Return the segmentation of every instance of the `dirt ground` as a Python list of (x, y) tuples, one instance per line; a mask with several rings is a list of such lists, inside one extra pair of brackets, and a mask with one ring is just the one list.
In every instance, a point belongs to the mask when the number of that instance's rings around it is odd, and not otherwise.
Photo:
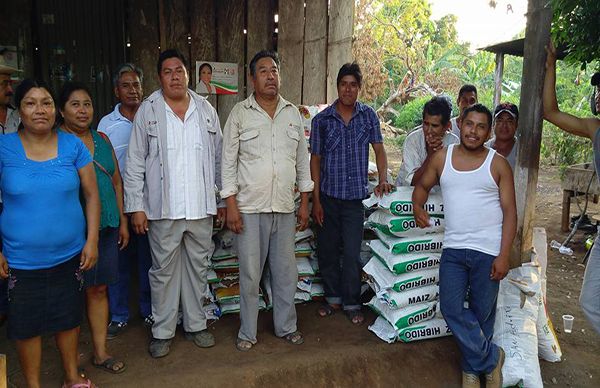
[[(367, 325), (355, 327), (340, 313), (324, 320), (315, 316), (316, 303), (298, 306), (299, 328), (305, 333), (306, 341), (303, 346), (292, 346), (274, 336), (270, 312), (259, 314), (259, 344), (246, 354), (236, 351), (234, 343), (239, 323), (237, 316), (226, 316), (209, 327), (216, 337), (217, 345), (211, 349), (200, 349), (184, 339), (182, 333), (178, 332), (168, 356), (158, 360), (151, 359), (147, 351), (149, 334), (138, 318), (132, 320), (126, 332), (109, 343), (111, 351), (127, 363), (127, 370), (121, 375), (111, 375), (96, 369), (90, 364), (91, 350), (89, 330), (84, 325), (80, 341), (81, 363), (88, 376), (101, 387), (130, 387), (247, 386), (251, 387), (276, 386), (322, 386), (343, 387), (353, 385), (363, 386), (460, 387), (460, 375), (457, 349), (451, 337), (408, 344), (401, 343), (389, 345), (379, 340), (367, 329)], [(573, 240), (574, 257), (566, 257), (553, 250), (548, 249), (547, 294), (548, 307), (563, 351), (563, 361), (559, 363), (540, 362), (545, 386), (600, 387), (600, 336), (594, 332), (583, 316), (578, 301), (584, 269), (581, 263), (584, 253), (583, 243), (586, 234), (578, 231)], [(547, 229), (548, 240), (563, 241), (567, 234), (560, 232), (560, 219), (562, 194), (557, 168), (541, 168), (536, 203), (536, 225)], [(43, 387), (60, 386), (62, 377), (59, 357), (52, 338), (45, 338), (44, 343), (42, 369)], [(9, 387), (24, 387), (13, 344), (6, 340), (4, 327), (0, 331), (0, 353), (7, 353), (8, 363)], [(573, 334), (563, 333), (561, 316), (566, 313), (576, 316)], [(390, 157), (392, 170), (397, 171), (398, 153), (392, 150)], [(600, 215), (600, 206), (591, 204), (589, 211)], [(373, 322), (376, 316), (368, 311), (367, 323)], [(579, 214), (574, 200), (572, 214)]]

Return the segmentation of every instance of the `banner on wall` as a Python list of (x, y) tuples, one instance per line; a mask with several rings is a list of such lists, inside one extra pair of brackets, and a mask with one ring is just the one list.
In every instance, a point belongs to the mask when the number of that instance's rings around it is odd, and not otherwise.
[(204, 94), (238, 94), (238, 64), (236, 63), (213, 62), (207, 61), (196, 61), (196, 75), (197, 83), (195, 89), (197, 93)]

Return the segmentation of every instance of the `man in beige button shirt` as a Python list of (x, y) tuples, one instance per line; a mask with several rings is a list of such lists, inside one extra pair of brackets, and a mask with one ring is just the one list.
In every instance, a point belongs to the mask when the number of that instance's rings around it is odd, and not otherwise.
[(227, 203), (227, 225), (237, 236), (237, 249), (240, 266), (240, 314), (241, 324), (236, 344), (237, 350), (246, 351), (256, 344), (259, 292), (259, 284), (266, 262), (270, 269), (275, 334), (292, 344), (300, 344), (304, 341), (301, 333), (297, 330), (294, 297), (297, 284), (297, 270), (294, 252), (294, 238), (296, 227), (294, 196), (296, 189), (300, 192), (301, 202), (297, 218), (300, 231), (307, 227), (309, 215), (308, 204), (308, 194), (314, 187), (310, 176), (309, 155), (302, 128), (301, 118), (297, 107), (279, 96), (279, 60), (276, 52), (262, 51), (255, 55), (249, 65), (250, 75), (254, 88), (254, 93), (232, 109), (224, 129), (222, 168), (223, 188), (220, 195)]

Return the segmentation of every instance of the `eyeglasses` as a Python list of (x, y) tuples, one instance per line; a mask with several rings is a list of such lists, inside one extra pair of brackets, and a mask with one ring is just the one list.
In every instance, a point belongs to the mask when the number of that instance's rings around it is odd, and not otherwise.
[(0, 81), (0, 85), (5, 88), (9, 86), (12, 86), (14, 82), (11, 80), (10, 79), (6, 80)]

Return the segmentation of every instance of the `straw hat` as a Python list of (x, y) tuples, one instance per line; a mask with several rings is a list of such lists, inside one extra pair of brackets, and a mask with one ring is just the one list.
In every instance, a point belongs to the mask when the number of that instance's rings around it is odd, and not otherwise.
[(0, 74), (6, 74), (10, 75), (16, 72), (20, 71), (20, 70), (16, 68), (9, 65), (7, 59), (5, 58), (5, 54), (6, 54), (8, 50), (4, 49), (6, 50), (0, 50)]

